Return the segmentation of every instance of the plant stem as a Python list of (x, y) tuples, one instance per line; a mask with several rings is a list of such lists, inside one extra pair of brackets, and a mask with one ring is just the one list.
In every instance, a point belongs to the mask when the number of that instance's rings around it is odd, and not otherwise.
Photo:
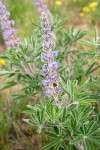
[(79, 143), (78, 142), (77, 146), (79, 150), (84, 150), (84, 146)]

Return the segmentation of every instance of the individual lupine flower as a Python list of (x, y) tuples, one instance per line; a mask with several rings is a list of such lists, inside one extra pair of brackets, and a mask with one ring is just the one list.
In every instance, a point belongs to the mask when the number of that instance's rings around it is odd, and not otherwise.
[(42, 67), (41, 74), (42, 75), (47, 77), (42, 81), (42, 83), (45, 89), (44, 94), (48, 97), (49, 97), (53, 96), (55, 101), (57, 105), (59, 105), (58, 94), (61, 94), (62, 92), (61, 88), (59, 86), (60, 76), (61, 75), (57, 73), (57, 69), (59, 65), (59, 62), (55, 62), (55, 57), (59, 56), (58, 55), (58, 51), (53, 51), (53, 49), (55, 46), (56, 41), (55, 41), (54, 37), (54, 33), (52, 32), (51, 27), (49, 21), (49, 16), (48, 12), (50, 12), (46, 9), (43, 9), (43, 8), (45, 5), (45, 0), (37, 0), (36, 3), (35, 3), (38, 8), (38, 10), (42, 10), (38, 12), (42, 13), (41, 14), (40, 18), (41, 22), (41, 28), (43, 35), (42, 34), (43, 41), (42, 45), (43, 47), (43, 51), (44, 51), (41, 55), (41, 61), (45, 63)]
[(3, 32), (3, 38), (5, 42), (5, 44), (9, 47), (13, 47), (17, 48), (20, 42), (20, 39), (19, 38), (15, 39), (14, 37), (16, 33), (17, 35), (18, 30), (14, 28), (13, 27), (14, 23), (15, 24), (14, 20), (9, 20), (10, 12), (6, 10), (6, 8), (4, 4), (0, 2), (0, 23), (1, 29)]
[(47, 74), (48, 74), (48, 66), (44, 65), (43, 67), (42, 65), (41, 75), (43, 75), (43, 76)]

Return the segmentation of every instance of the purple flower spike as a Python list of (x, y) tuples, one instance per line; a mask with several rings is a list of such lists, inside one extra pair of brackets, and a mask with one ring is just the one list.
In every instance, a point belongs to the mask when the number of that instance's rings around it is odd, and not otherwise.
[(14, 20), (9, 20), (10, 12), (6, 10), (6, 8), (4, 4), (0, 2), (0, 23), (1, 29), (3, 32), (3, 38), (5, 42), (5, 44), (9, 47), (15, 47), (17, 49), (18, 46), (20, 42), (20, 39), (15, 39), (14, 37), (16, 33), (17, 35), (18, 30), (14, 28), (13, 27), (14, 23), (15, 24)]
[(45, 92), (44, 90), (44, 95), (48, 97), (49, 97), (53, 96), (56, 103), (58, 106), (58, 94), (61, 94), (62, 92), (61, 87), (60, 89), (59, 85), (60, 74), (57, 73), (57, 69), (59, 65), (59, 62), (55, 62), (55, 57), (59, 56), (58, 55), (58, 51), (53, 51), (53, 50), (55, 46), (55, 41), (54, 34), (51, 29), (51, 27), (49, 21), (49, 14), (47, 8), (48, 8), (45, 3), (45, 0), (36, 0), (35, 6), (36, 5), (38, 9), (38, 11), (39, 11), (41, 15), (40, 18), (41, 24), (41, 28), (43, 35), (42, 34), (43, 44), (42, 42), (43, 50), (44, 51), (41, 55), (41, 61), (45, 63), (44, 67), (43, 65), (42, 67), (41, 74), (44, 76), (46, 76), (45, 80), (42, 81), (42, 83), (44, 87), (46, 90)]
[(44, 11), (45, 9), (45, 11), (49, 12), (48, 8), (49, 7), (45, 4), (46, 0), (36, 0), (35, 5), (36, 7), (37, 5), (37, 11), (40, 13)]

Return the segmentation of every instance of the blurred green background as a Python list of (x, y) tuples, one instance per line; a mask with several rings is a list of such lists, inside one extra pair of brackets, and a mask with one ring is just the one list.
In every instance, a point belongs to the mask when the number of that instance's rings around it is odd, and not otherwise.
[(14, 19), (16, 23), (14, 24), (16, 24), (16, 28), (20, 29), (19, 30), (19, 36), (24, 37), (28, 36), (32, 34), (33, 27), (32, 22), (35, 22), (37, 19), (36, 8), (35, 10), (34, 1), (32, 0), (23, 0), (25, 1), (21, 0), (8, 0), (7, 3), (8, 8), (11, 13), (11, 19)]
[[(30, 127), (21, 121), (22, 116), (20, 116), (18, 112), (8, 113), (9, 109), (12, 107), (13, 103), (10, 99), (10, 94), (12, 90), (11, 88), (10, 90), (3, 92), (5, 93), (0, 93), (0, 150), (40, 150), (42, 139), (40, 135), (33, 136), (35, 135), (34, 131), (32, 127), (30, 125)], [(100, 30), (100, 12), (99, 14), (100, 8), (100, 0), (47, 0), (47, 2), (51, 11), (51, 13), (55, 16), (59, 15), (59, 18), (63, 18), (66, 19), (66, 25), (65, 29), (67, 29), (71, 26), (75, 26), (76, 28), (87, 29), (91, 32), (94, 32), (95, 29)], [(32, 35), (32, 31), (35, 28), (32, 23), (37, 23), (39, 19), (38, 18), (38, 14), (36, 13), (36, 9), (34, 5), (34, 0), (7, 0), (6, 4), (8, 9), (11, 13), (11, 19), (15, 20), (16, 23), (15, 26), (19, 31), (18, 36), (22, 38)], [(2, 35), (0, 31), (0, 46), (0, 50), (3, 50), (3, 44)], [(18, 90), (18, 88), (17, 88), (13, 90)]]
[[(47, 0), (50, 9), (52, 14), (55, 16), (57, 15), (62, 18), (64, 18), (68, 21), (66, 21), (66, 26), (74, 25), (75, 26), (79, 26), (83, 28), (94, 28), (94, 26), (99, 28), (100, 24), (100, 12), (99, 14), (100, 6), (100, 0)], [(32, 34), (32, 29), (33, 31), (34, 27), (32, 24), (32, 22), (36, 23), (38, 19), (38, 15), (37, 15), (35, 6), (34, 5), (35, 0), (7, 0), (7, 6), (11, 13), (11, 19), (14, 19), (16, 23), (16, 28), (20, 29), (19, 30), (19, 36), (24, 37), (26, 37)]]
[[(100, 6), (100, 0), (47, 0), (47, 2), (51, 11), (51, 12), (54, 16), (58, 16), (57, 15), (62, 18), (64, 18), (68, 21), (66, 21), (66, 25), (67, 27), (71, 25), (78, 26), (78, 27), (88, 29), (86, 28), (93, 29), (94, 31), (94, 26), (99, 28), (100, 24), (100, 12), (99, 14)], [(11, 12), (11, 19), (15, 20), (16, 23), (15, 26), (19, 31), (18, 36), (23, 38), (31, 35), (34, 28), (34, 27), (32, 24), (32, 22), (36, 23), (38, 20), (38, 14), (36, 13), (36, 9), (34, 5), (35, 0), (7, 0), (6, 2), (8, 10)], [(0, 39), (1, 43), (2, 43), (1, 37)], [(1, 31), (0, 33), (0, 38), (1, 36)]]

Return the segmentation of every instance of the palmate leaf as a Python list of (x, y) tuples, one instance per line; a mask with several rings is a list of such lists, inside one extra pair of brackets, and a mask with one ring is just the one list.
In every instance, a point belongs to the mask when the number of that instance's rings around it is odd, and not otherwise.
[(100, 101), (100, 93), (94, 93), (96, 94), (91, 94), (89, 97), (89, 99), (94, 99), (98, 101)]
[(45, 134), (50, 137), (53, 138), (58, 138), (58, 135), (55, 133), (50, 131), (46, 131)]
[(9, 74), (5, 76), (0, 82), (0, 88), (3, 84), (4, 86), (4, 84), (9, 77)]
[(1, 91), (11, 87), (17, 85), (19, 83), (12, 81), (7, 83), (6, 84), (3, 88), (0, 89), (0, 91)]
[(93, 109), (92, 107), (88, 109), (87, 106), (83, 105), (82, 105), (77, 108), (79, 109), (74, 109), (72, 108), (74, 107), (70, 108), (70, 113), (69, 120), (71, 118), (70, 122), (71, 128), (75, 130), (77, 128), (75, 127), (80, 128), (80, 126), (84, 123), (82, 122), (87, 122), (89, 118), (90, 113), (94, 110)]
[(37, 126), (38, 127), (37, 132), (40, 133), (41, 133), (43, 127), (46, 122), (46, 118), (44, 113), (44, 109), (43, 109), (40, 111), (36, 110), (36, 111), (33, 109), (28, 110), (30, 109), (26, 110), (25, 109), (25, 113), (31, 114), (32, 115), (32, 119), (24, 119), (22, 120), (34, 126)]
[[(87, 129), (87, 133), (88, 135), (93, 134), (95, 130), (93, 130), (93, 128), (95, 124), (95, 122), (93, 121), (91, 121), (88, 126)], [(92, 131), (91, 132), (91, 130), (92, 130)]]
[(75, 80), (72, 82), (71, 80), (67, 80), (67, 82), (66, 84), (62, 78), (60, 79), (61, 81), (61, 87), (64, 91), (64, 92), (68, 94), (69, 97), (72, 97), (72, 100), (75, 101), (77, 97), (78, 92), (78, 88), (77, 87), (78, 82), (79, 81)]
[(25, 103), (25, 100), (23, 100), (19, 102), (8, 111), (12, 112), (13, 111), (24, 103)]
[(83, 92), (80, 91), (78, 94), (78, 96), (77, 96), (80, 101), (84, 99), (87, 99), (89, 95), (91, 95), (92, 92), (91, 91), (87, 91)]
[(73, 103), (78, 104), (85, 105), (89, 104), (93, 102), (96, 102), (96, 99), (94, 98), (89, 98), (89, 96), (90, 96), (92, 92), (90, 91), (85, 91), (84, 93), (84, 89), (89, 82), (90, 78), (89, 78), (84, 82), (79, 86), (81, 87), (78, 87), (78, 83), (77, 80), (71, 81), (72, 80), (67, 80), (67, 82), (66, 84), (62, 78), (61, 79), (61, 87), (64, 91), (66, 94), (67, 92), (67, 94), (73, 101)]
[(46, 121), (45, 114), (45, 110), (43, 108), (42, 110), (37, 112), (39, 122), (41, 125), (45, 123)]
[(88, 136), (88, 140), (98, 145), (100, 145), (100, 136)]
[[(41, 110), (41, 108), (36, 106), (35, 104), (35, 106), (29, 105), (26, 106), (29, 108), (29, 109), (35, 111), (36, 113), (38, 109), (39, 110)], [(39, 109), (39, 108), (40, 108), (40, 109)]]
[(88, 78), (85, 82), (81, 83), (80, 88), (79, 86), (78, 90), (81, 91), (85, 88), (83, 87), (86, 87), (90, 80), (90, 78)]
[(89, 46), (90, 45), (94, 46), (96, 45), (92, 42), (83, 40), (80, 40), (79, 43), (83, 45)]
[(84, 99), (80, 101), (79, 102), (78, 100), (79, 104), (85, 105), (89, 104), (93, 102), (98, 102), (94, 99), (90, 99), (86, 98), (88, 99)]
[[(45, 116), (44, 116), (44, 110), (41, 111), (36, 111), (37, 112), (33, 111), (33, 109), (31, 109), (30, 111), (28, 110), (28, 113), (31, 113), (32, 114), (32, 119), (23, 119), (23, 121), (27, 122), (28, 123), (34, 126), (38, 127), (37, 131), (38, 133), (41, 133), (43, 126), (45, 124), (46, 120)], [(27, 110), (26, 110), (26, 113), (27, 113)], [(30, 111), (31, 111), (31, 112)]]
[(66, 146), (66, 144), (63, 140), (62, 142), (62, 146), (64, 149), (65, 150), (72, 150), (70, 146), (67, 144)]
[(61, 146), (61, 142), (60, 141), (55, 145), (54, 150), (59, 150), (60, 146)]
[(54, 141), (48, 144), (41, 149), (44, 150), (48, 150), (53, 147), (57, 145), (58, 145), (59, 141), (60, 140), (54, 140)]
[(57, 106), (51, 104), (50, 106), (50, 110), (48, 109), (47, 108), (46, 114), (49, 122), (54, 123), (59, 119), (62, 114), (62, 109), (58, 109)]
[(79, 107), (78, 112), (79, 115), (78, 115), (80, 119), (80, 121), (86, 120), (90, 117), (89, 116), (93, 110), (93, 108), (92, 107), (88, 108), (84, 105), (81, 105), (81, 107)]
[[(96, 63), (94, 61), (94, 64), (93, 62), (85, 72), (85, 76), (87, 76), (95, 70), (94, 67)], [(97, 66), (96, 68), (98, 69)], [(100, 67), (100, 66), (99, 65), (99, 67)]]
[(87, 31), (78, 30), (76, 34), (76, 38), (75, 39), (76, 41), (84, 37), (87, 33)]
[(89, 86), (95, 89), (96, 88), (100, 88), (100, 76), (96, 77), (92, 78), (94, 77), (92, 77), (89, 83)]
[(66, 108), (64, 108), (61, 116), (59, 119), (62, 124), (65, 124), (70, 115), (66, 113)]
[(0, 71), (0, 77), (6, 75), (8, 75), (9, 73), (9, 75), (16, 72), (17, 71)]
[(92, 69), (89, 73), (89, 74), (95, 71), (99, 68), (100, 68), (100, 65), (98, 65), (98, 66)]
[(11, 96), (12, 100), (14, 101), (22, 99), (24, 99), (28, 98), (28, 95), (24, 94), (14, 94), (12, 95)]
[(83, 135), (86, 136), (87, 136), (87, 127), (84, 123), (80, 129)]
[(29, 114), (33, 114), (37, 112), (33, 110), (28, 108), (25, 108), (21, 110), (21, 113)]
[(64, 41), (68, 40), (69, 42), (70, 43), (78, 41), (80, 39), (86, 35), (88, 33), (85, 31), (79, 30), (75, 30), (74, 27), (70, 27), (69, 29), (65, 34), (65, 38), (66, 40)]
[(74, 139), (69, 142), (69, 144), (73, 145), (78, 143), (82, 141), (83, 139), (83, 135), (80, 135), (78, 136)]
[(91, 150), (91, 146), (88, 140), (86, 139), (84, 139), (84, 146), (85, 150)]
[(49, 137), (54, 139), (54, 143), (52, 142), (42, 148), (45, 148), (42, 150), (51, 149), (49, 148), (54, 148), (54, 150), (59, 150), (59, 148), (63, 148), (62, 147), (66, 149), (64, 150), (69, 150), (66, 144), (65, 143), (65, 137), (61, 137), (54, 133), (50, 131), (46, 131), (48, 132), (45, 132), (48, 137), (49, 135)]
[(90, 136), (97, 134), (98, 131), (99, 133), (98, 128), (99, 127), (95, 127), (96, 122), (94, 120), (89, 122), (88, 121), (88, 125), (86, 121), (84, 124), (83, 123), (80, 129), (83, 135), (87, 137)]
[(37, 126), (38, 124), (34, 121), (30, 119), (22, 119), (23, 121), (33, 126)]
[(62, 90), (70, 96), (70, 93), (66, 87), (66, 83), (64, 82), (63, 78), (60, 78), (60, 81)]

